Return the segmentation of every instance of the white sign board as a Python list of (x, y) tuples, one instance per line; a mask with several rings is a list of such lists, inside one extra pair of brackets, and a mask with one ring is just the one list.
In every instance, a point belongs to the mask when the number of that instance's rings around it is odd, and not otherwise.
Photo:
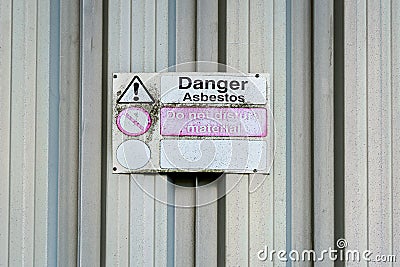
[(210, 104), (242, 104), (246, 103), (257, 104), (266, 104), (267, 99), (266, 90), (260, 90), (260, 88), (267, 88), (266, 79), (252, 76), (248, 77), (244, 76), (235, 76), (229, 75), (219, 76), (213, 76), (201, 75), (185, 75), (173, 76), (167, 75), (161, 77), (161, 103), (168, 103), (193, 104), (197, 103)]
[(114, 73), (113, 78), (113, 173), (181, 172), (211, 171), (233, 173), (267, 173), (273, 157), (272, 140), (272, 115), (269, 108), (270, 79), (268, 74), (197, 73)]

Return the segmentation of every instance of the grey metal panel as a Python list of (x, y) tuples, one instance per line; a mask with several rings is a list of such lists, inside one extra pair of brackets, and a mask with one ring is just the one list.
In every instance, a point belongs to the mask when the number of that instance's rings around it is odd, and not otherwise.
[[(155, 175), (154, 188), (155, 196), (154, 217), (155, 225), (154, 248), (154, 266), (167, 266), (167, 248), (168, 242), (167, 237), (168, 217), (167, 210), (168, 206), (166, 202), (168, 197), (168, 191), (171, 191), (167, 182), (167, 176)], [(164, 71), (168, 66), (169, 49), (168, 36), (168, 24), (169, 26), (168, 17), (169, 11), (168, 0), (158, 0), (156, 3), (156, 38), (155, 71)]]
[[(393, 215), (392, 213), (393, 232), (392, 253), (400, 258), (400, 205), (397, 204), (400, 203), (400, 171), (398, 167), (400, 163), (400, 85), (400, 45), (396, 45), (400, 43), (400, 1), (392, 1), (391, 14), (391, 38), (392, 38), (391, 55), (392, 65), (391, 63), (392, 87), (392, 132), (392, 161), (391, 165), (392, 175), (392, 190), (393, 190), (392, 203)], [(398, 257), (396, 261), (400, 261)]]
[[(155, 191), (158, 196), (166, 195), (167, 189), (166, 184), (162, 182), (164, 177), (149, 175), (133, 175), (129, 180), (129, 176), (119, 175), (111, 175), (111, 168), (107, 169), (107, 237), (106, 260), (107, 264), (122, 265), (134, 265), (140, 262), (151, 265), (156, 264), (166, 265), (167, 257), (167, 205), (157, 201), (153, 198)], [(117, 72), (144, 71), (151, 72), (164, 70), (168, 63), (168, 1), (124, 1), (117, 5), (109, 3), (109, 21), (108, 32), (109, 36), (108, 45), (108, 88), (112, 88), (111, 83), (112, 73)], [(112, 96), (108, 95), (108, 117), (112, 120), (111, 102)], [(108, 143), (108, 154), (114, 153)], [(109, 122), (107, 135), (111, 137), (110, 126)], [(142, 188), (143, 184), (147, 189), (148, 193)], [(113, 159), (109, 157), (108, 162)]]
[(60, 58), (63, 59), (59, 61), (60, 75), (59, 88), (60, 92), (59, 113), (59, 156), (58, 203), (59, 207), (58, 212), (58, 238), (57, 257), (58, 265), (63, 266), (77, 266), (78, 224), (78, 195), (79, 157), (79, 107), (80, 85), (79, 79), (80, 73), (80, 32), (79, 21), (80, 17), (79, 13), (80, 7), (79, 1), (61, 1), (60, 12)]
[(168, 197), (168, 191), (172, 190), (169, 186), (166, 176), (155, 175), (155, 188), (154, 190), (156, 198), (154, 210), (155, 214), (155, 223), (154, 252), (154, 266), (167, 266), (167, 250), (168, 242), (167, 237), (168, 217), (167, 210), (168, 206), (166, 202)]
[[(218, 65), (214, 63), (218, 62), (218, 1), (212, 0), (203, 0), (201, 1), (197, 1), (196, 28), (197, 28), (196, 35), (196, 40), (197, 44), (195, 48), (196, 48), (197, 61), (202, 61), (197, 63), (197, 71), (204, 71), (211, 72), (218, 71)], [(213, 62), (210, 64), (208, 64), (203, 61), (209, 62)]]
[[(334, 111), (333, 107), (334, 101), (333, 66), (334, 68), (333, 55), (333, 0), (314, 1), (314, 19), (313, 23), (314, 27), (313, 38), (314, 42), (313, 66), (314, 71), (313, 80), (313, 86), (314, 90), (313, 99), (313, 106), (314, 110), (313, 114), (314, 154), (314, 199), (313, 203), (314, 207), (314, 249), (320, 255), (321, 251), (326, 249), (335, 245), (334, 236), (334, 133)], [(316, 266), (333, 266), (334, 262), (318, 262)]]
[(106, 266), (129, 266), (129, 238), (130, 216), (129, 212), (130, 198), (130, 180), (128, 175), (112, 175), (112, 153), (114, 153), (112, 149), (111, 135), (112, 107), (112, 76), (113, 72), (129, 72), (131, 59), (131, 0), (126, 0), (116, 3), (109, 1), (108, 10), (108, 22), (107, 73), (107, 87), (108, 91), (107, 98), (107, 118), (109, 121), (107, 124), (107, 149), (106, 198)]
[(396, 144), (398, 137), (398, 84), (398, 71), (399, 53), (396, 45), (399, 38), (397, 30), (399, 9), (398, 1), (362, 1), (356, 2), (346, 1), (345, 42), (345, 134), (346, 141), (345, 146), (346, 167), (345, 165), (346, 199), (345, 215), (346, 219), (346, 238), (350, 248), (362, 250), (369, 249), (375, 254), (396, 254), (398, 239), (397, 209), (398, 197), (398, 174), (395, 168), (399, 153)]
[(239, 0), (237, 1), (227, 1), (226, 8), (227, 17), (226, 44), (226, 60), (228, 67), (234, 68), (233, 72), (234, 71), (241, 71), (245, 73), (249, 71), (249, 61), (248, 57), (249, 43), (249, 0)]
[[(168, 191), (171, 191), (167, 182), (167, 176), (155, 175), (154, 180), (155, 203), (154, 210), (155, 216), (154, 221), (155, 219), (154, 256), (154, 266), (167, 266), (167, 246), (168, 242), (167, 238), (168, 216), (167, 211), (168, 205), (166, 204)], [(168, 17), (169, 11), (168, 0), (158, 0), (156, 3), (156, 36), (155, 71), (162, 71), (168, 68), (169, 47), (168, 38), (168, 24), (169, 26)]]
[(183, 186), (174, 186), (174, 201), (175, 209), (174, 242), (175, 247), (174, 250), (174, 254), (175, 266), (194, 266), (195, 262), (195, 209), (196, 193), (190, 182), (193, 177), (187, 177), (188, 181), (183, 188)]
[(0, 134), (1, 137), (0, 142), (0, 197), (0, 266), (6, 266), (8, 263), (9, 226), (9, 194), (10, 178), (9, 174), (10, 170), (10, 133), (11, 101), (11, 71), (12, 31), (12, 0), (8, 1), (0, 1), (0, 82), (0, 100), (1, 98), (0, 111)]
[(390, 1), (368, 1), (367, 6), (367, 89), (368, 96), (367, 99), (367, 120), (368, 162), (368, 235), (369, 249), (372, 251), (390, 254), (392, 250), (392, 172), (391, 129), (392, 125), (391, 110), (391, 38), (391, 31), (390, 27), (391, 17), (391, 8)]
[(37, 25), (36, 36), (37, 40), (36, 55), (36, 110), (35, 115), (36, 119), (35, 156), (35, 185), (34, 192), (35, 196), (34, 205), (34, 242), (33, 246), (34, 250), (34, 266), (45, 266), (51, 264), (55, 264), (56, 260), (55, 255), (50, 254), (51, 248), (48, 244), (54, 244), (57, 237), (54, 233), (50, 233), (51, 229), (56, 229), (55, 225), (57, 216), (56, 205), (51, 197), (57, 195), (57, 188), (50, 180), (55, 180), (59, 177), (50, 176), (50, 163), (49, 159), (50, 141), (50, 101), (53, 99), (49, 97), (51, 92), (50, 87), (50, 43), (50, 1), (41, 1), (37, 3)]
[[(286, 29), (287, 23), (286, 19), (287, 13), (287, 7), (286, 2), (278, 0), (274, 0), (274, 32), (274, 71), (270, 74), (274, 76), (273, 81), (273, 104), (274, 120), (274, 127), (275, 131), (274, 146), (275, 146), (273, 171), (274, 173), (274, 187), (273, 191), (274, 197), (274, 247), (277, 251), (286, 249), (286, 231), (287, 227), (286, 209), (287, 205), (286, 200), (287, 193), (286, 182), (286, 165), (288, 165), (286, 151), (286, 135), (287, 131), (286, 127), (287, 117), (286, 111), (289, 104), (286, 100), (286, 87), (287, 83), (286, 74), (288, 70), (286, 54), (286, 45), (281, 45), (287, 43), (287, 34)], [(286, 262), (274, 262), (274, 266), (286, 266)]]
[(35, 172), (36, 109), (36, 56), (37, 38), (36, 40), (37, 5), (36, 1), (14, 1), (13, 6), (12, 23), (13, 27), (12, 42), (13, 46), (12, 50), (11, 83), (12, 88), (11, 103), (11, 141), (10, 164), (10, 177), (9, 238), (9, 265), (19, 265), (34, 266), (34, 244)]
[(130, 191), (130, 249), (130, 266), (154, 266), (154, 227), (155, 229), (154, 220), (155, 213), (154, 206), (154, 175), (150, 174), (131, 174)]
[(132, 0), (131, 19), (131, 27), (132, 31), (131, 38), (131, 49), (132, 53), (131, 58), (131, 72), (152, 72), (155, 70), (156, 58), (155, 60), (156, 50), (156, 1), (154, 0), (146, 1)]
[[(311, 82), (311, 20), (311, 1), (304, 0), (292, 1), (292, 53), (292, 64), (291, 68), (292, 78), (292, 101), (291, 105), (292, 143), (292, 181), (292, 239), (293, 249), (301, 250), (310, 248), (312, 231), (311, 226), (311, 192), (312, 188), (311, 179)], [(304, 267), (308, 263), (301, 263)], [(292, 265), (298, 266), (298, 262)]]
[(157, 72), (165, 70), (168, 66), (168, 17), (169, 11), (168, 0), (157, 0), (156, 3), (156, 53), (155, 57), (156, 62), (155, 71)]
[[(165, 265), (167, 260), (167, 205), (161, 201), (159, 203), (159, 196), (164, 196), (164, 200), (166, 199), (167, 189), (167, 185), (163, 182), (165, 178), (158, 175), (131, 175), (130, 192), (131, 198), (130, 205), (131, 209), (130, 216), (131, 220), (130, 233), (130, 265), (135, 264), (138, 260), (144, 264), (151, 265), (158, 264)], [(131, 71), (143, 71), (152, 72), (165, 70), (168, 66), (168, 1), (133, 1), (132, 6), (132, 29), (131, 35), (132, 41)], [(140, 201), (131, 201), (135, 199), (140, 199)], [(147, 218), (145, 221), (139, 218)], [(157, 250), (153, 249), (157, 246)]]
[[(192, 19), (196, 16), (190, 16), (196, 11), (192, 8), (196, 6), (192, 4), (194, 3), (182, 2), (183, 3), (178, 2), (177, 5), (178, 20), (177, 21), (177, 39), (184, 38), (186, 42), (179, 42), (178, 40), (178, 45), (182, 46), (182, 48), (178, 48), (177, 50), (179, 51), (178, 56), (178, 63), (183, 62), (190, 59), (191, 60), (195, 60), (196, 56), (194, 53), (195, 49), (190, 45), (191, 40), (195, 39), (186, 37), (191, 35), (190, 31), (191, 31), (196, 28), (191, 24), (193, 23), (187, 20), (194, 20)], [(184, 242), (186, 246), (184, 249), (187, 250), (191, 253), (192, 253), (193, 249), (193, 247), (189, 246), (185, 243), (188, 239), (186, 238), (187, 236), (190, 240), (194, 238), (194, 236), (192, 232), (194, 228), (194, 225), (190, 227), (186, 227), (188, 226), (188, 224), (184, 222), (188, 222), (190, 226), (193, 223), (191, 218), (192, 216), (191, 215), (187, 216), (184, 213), (188, 212), (193, 215), (191, 209), (185, 209), (177, 208), (176, 211), (178, 211), (176, 216), (177, 222), (177, 227), (185, 225), (187, 226), (181, 229), (188, 229), (186, 230), (192, 229), (192, 230), (188, 232), (188, 235), (185, 235), (178, 231), (176, 232), (179, 232), (179, 236), (176, 236), (176, 248), (178, 248), (178, 253), (175, 254), (176, 258), (175, 258), (177, 261), (184, 260), (188, 258), (188, 255), (183, 256), (186, 258), (182, 258), (179, 260), (177, 256), (179, 256), (179, 243)], [(134, 46), (136, 47), (140, 47), (142, 50), (145, 46), (147, 50), (148, 49), (151, 49), (144, 53), (146, 53), (151, 56), (153, 54), (152, 49), (152, 45), (150, 41), (148, 41), (147, 45), (143, 45), (146, 41), (146, 39), (140, 38), (135, 38), (136, 42), (138, 43)], [(191, 198), (192, 193), (186, 196), (184, 192), (179, 192), (180, 190), (175, 191), (176, 202), (185, 202)], [(199, 36), (197, 36), (197, 44), (198, 48), (196, 49), (205, 49), (206, 46), (211, 45), (212, 48), (212, 43), (210, 44), (206, 43), (208, 42), (207, 38), (202, 38)], [(247, 42), (245, 45), (242, 41), (242, 43), (231, 43), (232, 47), (231, 47), (234, 52), (239, 48), (240, 51), (245, 51), (249, 48)], [(242, 189), (240, 194), (244, 194), (248, 199), (248, 182), (246, 179), (246, 182), (241, 182), (242, 187), (238, 187)], [(138, 20), (137, 23), (133, 23), (133, 26), (136, 27), (135, 25), (142, 25), (144, 22), (144, 20), (140, 18), (140, 14), (133, 18), (133, 20)], [(150, 64), (149, 66), (151, 65), (150, 61), (147, 61), (147, 63), (143, 63), (144, 62), (143, 56), (138, 56), (139, 60), (141, 58), (143, 59), (142, 61), (138, 60), (133, 61), (132, 64), (136, 64), (138, 62), (144, 64)], [(186, 70), (193, 69), (193, 65), (187, 65), (187, 66), (179, 68), (178, 66), (178, 70)], [(243, 228), (243, 232), (240, 234), (245, 233), (245, 235), (248, 235), (248, 230), (246, 226), (242, 224)], [(246, 22), (246, 17), (248, 16), (246, 12), (242, 12), (243, 22)], [(241, 202), (239, 201), (241, 206), (246, 207), (248, 202), (249, 201)], [(197, 56), (198, 59), (202, 59), (203, 54), (198, 52)], [(205, 256), (208, 254), (203, 251), (198, 255), (200, 257), (201, 255)], [(272, 224), (273, 219), (271, 217), (268, 221), (272, 227), (273, 223)], [(246, 253), (245, 259), (246, 257), (247, 259), (247, 254), (246, 249), (240, 251), (242, 252), (240, 253)], [(271, 193), (272, 191), (272, 186), (269, 186), (268, 189)], [(244, 35), (246, 31), (247, 33), (247, 28), (246, 30), (241, 30)], [(141, 7), (138, 2), (139, 8), (138, 6), (138, 11), (140, 8), (144, 8), (146, 7)], [(286, 220), (283, 218), (285, 217), (281, 217), (281, 222)], [(233, 55), (232, 60), (236, 61), (235, 64), (237, 63), (236, 58), (235, 60)], [(152, 19), (146, 18), (150, 21), (147, 23), (151, 23)], [(151, 33), (148, 40), (152, 40)], [(200, 252), (200, 243), (197, 249)], [(248, 71), (247, 66), (247, 62), (245, 70), (247, 72)], [(244, 27), (248, 27), (248, 25), (244, 23)], [(282, 95), (280, 99), (284, 99), (284, 95)], [(247, 244), (247, 241), (245, 242), (240, 243), (242, 244)], [(236, 10), (232, 10), (232, 12), (239, 12)], [(260, 60), (260, 64), (261, 64), (265, 63)], [(232, 20), (236, 19), (232, 15)], [(243, 190), (243, 185), (245, 185), (245, 190)], [(284, 237), (281, 236), (281, 240), (283, 239), (284, 241)], [(182, 18), (181, 16), (186, 16), (186, 18)], [(232, 32), (233, 36), (235, 33), (233, 30)], [(232, 212), (234, 209), (232, 206), (231, 208)], [(178, 222), (184, 219), (186, 221)], [(239, 38), (238, 34), (235, 38)], [(199, 70), (201, 70), (201, 66), (199, 66)], [(272, 233), (270, 239), (271, 241), (272, 239)], [(284, 29), (284, 27), (281, 26), (281, 29)], [(185, 11), (185, 13), (183, 13), (183, 8)], [(282, 53), (285, 51), (283, 50), (280, 52)], [(181, 6), (186, 6), (186, 8), (185, 8)], [(139, 52), (135, 50), (137, 54)], [(141, 66), (137, 66), (138, 69)], [(198, 209), (199, 212), (202, 209)], [(202, 224), (198, 224), (199, 227)], [(232, 244), (232, 246), (237, 246), (233, 244)], [(238, 250), (242, 248), (238, 247)], [(240, 201), (241, 198), (238, 196)], [(209, 257), (208, 260), (211, 258), (213, 257)], [(282, 204), (284, 202), (281, 202), (281, 206)], [(284, 215), (284, 210), (282, 212)], [(270, 229), (271, 233), (273, 232)], [(180, 248), (183, 248), (182, 245)], [(198, 12), (202, 12), (200, 11), (198, 10)], [(242, 56), (244, 55), (242, 52)], [(207, 56), (209, 55), (205, 55), (203, 56)], [(253, 66), (257, 66), (256, 64)], [(284, 118), (281, 120), (285, 120)], [(235, 216), (234, 214), (231, 216)], [(246, 240), (248, 240), (247, 236)], [(239, 27), (243, 27), (243, 24), (242, 26)], [(198, 8), (201, 9), (201, 7)], [(186, 32), (189, 31), (189, 33)], [(134, 50), (134, 48), (131, 49)], [(284, 74), (283, 77), (285, 77)], [(282, 83), (282, 81), (279, 82)], [(178, 192), (180, 193), (176, 194)], [(139, 28), (138, 31), (140, 30)], [(199, 34), (199, 29), (198, 32)], [(205, 43), (202, 42), (204, 41)], [(189, 242), (190, 245), (190, 241)]]
[(186, 178), (185, 186), (175, 186), (175, 223), (175, 234), (174, 238), (175, 244), (175, 253), (174, 258), (175, 262), (175, 266), (179, 267), (182, 266), (195, 266), (195, 216), (196, 192), (194, 186), (195, 185), (190, 183), (194, 177), (188, 177)]
[[(130, 266), (134, 266), (138, 264), (145, 266), (150, 266), (154, 265), (154, 232), (155, 226), (154, 215), (155, 211), (154, 208), (155, 202), (154, 197), (154, 175), (145, 175), (133, 174), (130, 179), (130, 261)], [(150, 72), (155, 71), (156, 65), (156, 1), (141, 1), (133, 0), (131, 4), (131, 72), (145, 71)]]
[[(366, 92), (367, 85), (366, 81), (367, 73), (367, 54), (366, 41), (367, 35), (366, 14), (366, 1), (345, 1), (345, 98), (345, 207), (345, 236), (350, 246), (348, 248), (364, 250), (368, 248), (368, 199), (367, 146), (367, 90)], [(367, 266), (366, 262), (361, 266)]]
[[(47, 252), (48, 254), (47, 265), (55, 265), (57, 264), (58, 220), (58, 212), (59, 208), (58, 203), (59, 156), (60, 139), (59, 138), (59, 128), (60, 116), (59, 118), (60, 105), (59, 101), (60, 97), (59, 83), (60, 79), (60, 1), (49, 1), (49, 6), (47, 7), (45, 12), (50, 13), (49, 16), (50, 21), (44, 16), (43, 24), (49, 24), (49, 40), (44, 40), (49, 43), (49, 65), (46, 69), (46, 73), (49, 73), (48, 114), (48, 172), (49, 177), (48, 182), (48, 233)], [(46, 27), (42, 25), (38, 26), (46, 29)], [(72, 234), (77, 235), (76, 231)]]
[[(188, 190), (183, 187), (176, 186), (174, 190), (175, 202), (175, 232), (174, 239), (175, 243), (174, 254), (175, 266), (194, 266), (195, 262), (195, 210), (194, 206), (196, 201), (195, 190)], [(176, 7), (176, 71), (196, 71), (196, 66), (195, 62), (196, 58), (196, 0), (176, 0)]]
[[(206, 185), (197, 177), (196, 203), (195, 234), (196, 245), (195, 250), (196, 258), (195, 262), (197, 266), (217, 266), (217, 233), (218, 225), (217, 221), (218, 211), (217, 207), (218, 189), (216, 183)], [(197, 71), (218, 71), (218, 65), (214, 62), (218, 62), (218, 1), (210, 0), (205, 0), (201, 1), (197, 1), (197, 5), (196, 26), (197, 30), (196, 35), (197, 42), (196, 46), (197, 62)], [(214, 200), (209, 204), (209, 200)], [(213, 63), (205, 63), (205, 61)]]
[[(258, 252), (266, 246), (274, 250), (274, 218), (275, 214), (274, 203), (274, 169), (271, 167), (270, 175), (256, 174), (249, 176), (249, 209), (248, 213), (249, 219), (248, 240), (249, 248), (249, 266), (274, 266), (272, 261), (263, 262), (258, 259)], [(257, 72), (274, 74), (274, 27), (274, 0), (262, 1), (250, 1), (249, 6), (250, 15), (249, 19), (249, 71), (253, 73)], [(270, 140), (274, 140), (273, 118), (268, 117), (268, 136), (270, 136)], [(268, 163), (272, 163), (271, 161), (274, 155), (274, 142), (271, 142), (267, 152)], [(267, 101), (269, 101), (269, 108), (272, 108), (275, 103), (272, 93)], [(272, 75), (271, 82), (273, 90), (274, 76)], [(282, 212), (280, 209), (276, 212)], [(259, 29), (257, 30), (250, 30), (251, 29)]]
[(246, 266), (248, 263), (248, 248), (249, 234), (248, 230), (249, 225), (248, 206), (249, 197), (248, 192), (249, 175), (235, 174), (226, 174), (226, 188), (232, 188), (225, 197), (226, 204), (225, 233), (225, 261), (227, 266)]
[(107, 216), (106, 221), (106, 266), (129, 266), (129, 228), (130, 224), (129, 207), (130, 209), (129, 203), (130, 197), (129, 192), (129, 176), (125, 175), (111, 175), (111, 171), (108, 172), (107, 191), (107, 199), (106, 212)]
[[(176, 64), (178, 64), (176, 71), (196, 71), (196, 65), (194, 61), (196, 60), (196, 0), (176, 0)], [(194, 64), (186, 64), (179, 66), (180, 63), (191, 62)]]
[(102, 1), (88, 0), (81, 1), (81, 90), (80, 113), (80, 149), (79, 168), (80, 172), (79, 183), (79, 237), (78, 266), (100, 266), (100, 260), (101, 189), (101, 156), (102, 138), (101, 134), (102, 124), (102, 46)]
[(1, 58), (1, 81), (2, 117), (0, 128), (5, 143), (1, 142), (2, 163), (8, 164), (4, 168), (5, 173), (0, 174), (2, 178), (1, 193), (1, 213), (2, 223), (6, 223), (2, 229), (0, 245), (2, 253), (0, 265), (9, 265), (44, 266), (54, 262), (56, 255), (50, 254), (51, 248), (48, 246), (56, 241), (56, 236), (53, 231), (56, 227), (56, 202), (50, 203), (51, 199), (50, 194), (56, 197), (57, 191), (49, 192), (57, 179), (48, 172), (58, 166), (51, 166), (50, 151), (50, 118), (51, 85), (50, 58), (52, 54), (50, 46), (51, 35), (50, 30), (50, 1), (35, 1), (15, 2), (1, 1), (1, 33), (2, 38), (0, 46)]
[(218, 191), (218, 187), (216, 184), (206, 185), (197, 179), (196, 190), (196, 219), (195, 232), (196, 246), (195, 250), (196, 258), (196, 266), (217, 266), (217, 233), (218, 225), (217, 221), (218, 211), (217, 207)]
[[(226, 212), (225, 213), (225, 262), (227, 266), (246, 266), (249, 260), (248, 250), (249, 230), (248, 203), (249, 199), (248, 191), (249, 175), (231, 174), (226, 174), (226, 190), (233, 188), (225, 197)], [(240, 0), (238, 1), (227, 1), (226, 12), (227, 16), (226, 21), (227, 25), (226, 40), (226, 63), (229, 69), (231, 68), (235, 71), (241, 71), (245, 73), (249, 71), (249, 15), (249, 0)]]

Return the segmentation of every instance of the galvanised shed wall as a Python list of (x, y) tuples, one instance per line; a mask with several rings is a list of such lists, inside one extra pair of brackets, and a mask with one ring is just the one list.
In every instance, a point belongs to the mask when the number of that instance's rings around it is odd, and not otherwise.
[[(399, 255), (399, 161), (400, 119), (399, 70), (400, 4), (394, 0), (332, 1), (250, 0), (159, 0), (141, 1), (137, 0), (101, 1), (0, 0), (0, 266), (97, 266), (102, 263), (108, 266), (191, 266), (239, 265), (244, 266), (287, 265), (305, 266), (312, 263), (259, 262), (256, 254), (266, 246), (271, 249), (314, 249), (318, 251), (334, 246), (337, 238), (345, 237), (351, 249), (369, 249), (377, 253)], [(273, 168), (260, 188), (252, 191), (252, 182), (264, 179), (259, 175), (244, 176), (226, 175), (226, 183), (191, 191), (170, 187), (163, 175), (111, 175), (111, 76), (113, 72), (191, 71), (225, 71), (225, 69), (198, 63), (174, 66), (180, 62), (218, 61), (243, 72), (267, 72), (271, 74), (273, 91), (271, 98), (274, 120), (275, 159)], [(147, 191), (162, 195), (176, 203), (212, 197), (231, 183), (239, 182), (226, 197), (209, 205), (195, 208), (182, 208), (165, 205), (151, 198), (138, 187), (136, 181), (141, 181)], [(314, 264), (333, 267), (332, 261)], [(201, 185), (204, 177), (189, 181)]]

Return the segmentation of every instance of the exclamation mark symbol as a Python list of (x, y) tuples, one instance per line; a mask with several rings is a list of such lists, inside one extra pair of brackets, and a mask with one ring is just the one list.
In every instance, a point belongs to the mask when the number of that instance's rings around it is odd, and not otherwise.
[(134, 93), (135, 95), (133, 99), (135, 100), (133, 101), (138, 101), (139, 99), (138, 95), (139, 83), (134, 82), (136, 83), (132, 84), (134, 85)]

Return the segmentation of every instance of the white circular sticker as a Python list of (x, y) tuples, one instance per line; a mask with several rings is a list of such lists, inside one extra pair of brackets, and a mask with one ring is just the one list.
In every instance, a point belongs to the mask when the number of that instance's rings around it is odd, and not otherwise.
[(149, 148), (144, 142), (137, 140), (129, 140), (122, 143), (118, 148), (116, 153), (116, 157), (120, 165), (127, 169), (135, 170), (141, 168), (146, 165), (150, 158), (151, 153)]
[(130, 107), (120, 112), (117, 118), (117, 125), (119, 130), (123, 133), (129, 136), (138, 136), (143, 134), (147, 132), (151, 125), (151, 119), (149, 113), (145, 110), (141, 108), (135, 107)]

